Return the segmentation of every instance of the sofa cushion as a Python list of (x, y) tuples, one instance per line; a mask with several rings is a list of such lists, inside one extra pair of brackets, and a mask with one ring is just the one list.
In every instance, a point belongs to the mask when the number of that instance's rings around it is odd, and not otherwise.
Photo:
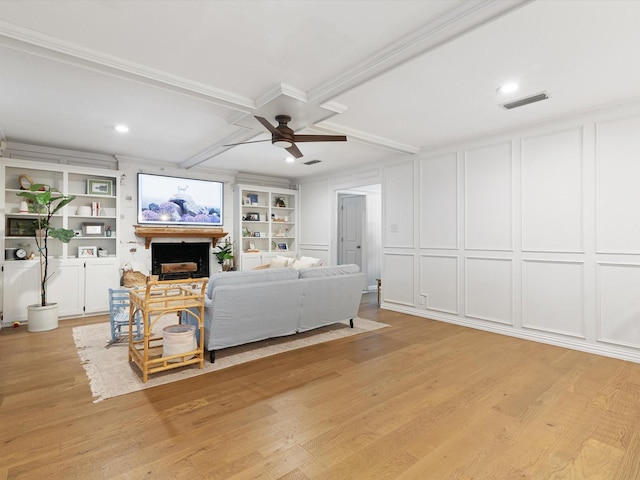
[(290, 268), (278, 268), (276, 269), (255, 270), (245, 271), (235, 271), (218, 273), (211, 275), (207, 287), (207, 296), (211, 299), (214, 288), (221, 285), (236, 285), (252, 283), (269, 282), (287, 280), (291, 280), (299, 278), (298, 271)]
[(300, 278), (312, 278), (330, 276), (336, 276), (348, 274), (359, 273), (360, 270), (357, 264), (346, 264), (344, 265), (303, 268), (299, 270), (299, 274)]

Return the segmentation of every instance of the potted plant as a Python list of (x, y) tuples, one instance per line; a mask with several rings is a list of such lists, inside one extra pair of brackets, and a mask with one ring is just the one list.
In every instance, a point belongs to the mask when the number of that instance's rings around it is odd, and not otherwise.
[(285, 198), (279, 197), (275, 197), (274, 202), (274, 206), (276, 207), (280, 207), (285, 208), (286, 206), (284, 199)]
[(37, 216), (33, 223), (35, 240), (40, 262), (40, 303), (28, 306), (28, 331), (41, 331), (55, 329), (58, 325), (57, 303), (47, 303), (47, 283), (51, 276), (48, 271), (49, 264), (48, 249), (48, 239), (53, 238), (68, 243), (74, 236), (73, 230), (55, 227), (52, 223), (53, 216), (77, 197), (70, 195), (64, 195), (58, 190), (48, 185), (42, 184), (33, 184), (28, 191), (19, 192), (17, 195), (24, 198), (33, 205), (33, 209)]
[(216, 250), (214, 252), (218, 262), (222, 267), (222, 271), (227, 271), (232, 269), (233, 259), (234, 258), (233, 251), (233, 244), (226, 238), (224, 245), (220, 246), (221, 245), (216, 246)]

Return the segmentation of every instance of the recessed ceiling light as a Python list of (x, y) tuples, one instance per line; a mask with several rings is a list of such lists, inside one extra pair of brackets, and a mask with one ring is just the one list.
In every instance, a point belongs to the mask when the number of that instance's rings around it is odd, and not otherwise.
[(293, 157), (289, 156), (284, 158), (287, 163), (294, 163), (295, 159)]
[(498, 93), (511, 93), (515, 91), (519, 88), (518, 84), (514, 83), (506, 83), (497, 89)]
[(128, 126), (123, 124), (119, 124), (114, 127), (115, 130), (120, 133), (125, 133), (129, 132), (129, 128)]

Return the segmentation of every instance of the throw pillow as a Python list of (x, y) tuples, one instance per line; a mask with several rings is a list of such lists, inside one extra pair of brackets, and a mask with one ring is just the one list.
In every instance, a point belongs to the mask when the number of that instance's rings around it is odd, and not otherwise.
[(298, 259), (294, 261), (292, 267), (298, 270), (312, 267), (321, 265), (321, 260), (311, 257), (306, 257), (302, 256), (298, 261)]
[(311, 257), (301, 256), (299, 261), (306, 263), (311, 263), (310, 267), (311, 266), (321, 266), (322, 264), (322, 260), (318, 258)]
[(277, 255), (277, 256), (271, 259), (270, 262), (270, 266), (273, 268), (279, 268), (288, 267), (292, 261), (292, 259), (288, 257), (280, 256), (282, 255)]

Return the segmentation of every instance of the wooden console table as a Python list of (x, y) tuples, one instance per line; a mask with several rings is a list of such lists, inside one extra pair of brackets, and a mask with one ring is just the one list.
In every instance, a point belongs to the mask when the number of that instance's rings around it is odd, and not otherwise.
[[(133, 362), (141, 369), (144, 383), (148, 381), (148, 375), (154, 373), (193, 364), (199, 364), (200, 369), (204, 368), (204, 297), (208, 279), (185, 279), (177, 280), (148, 282), (145, 288), (130, 290), (130, 310), (129, 314), (130, 332), (137, 312), (141, 312), (144, 329), (143, 339), (135, 340), (133, 335), (129, 335), (129, 349), (128, 360)], [(152, 337), (152, 329), (162, 317), (168, 314), (175, 314), (179, 315), (184, 312), (196, 321), (199, 332), (199, 339), (195, 350), (174, 355), (163, 356), (162, 337)]]
[(147, 227), (138, 225), (134, 227), (136, 235), (145, 239), (145, 248), (148, 249), (153, 238), (211, 238), (213, 248), (219, 239), (229, 234), (216, 227)]

